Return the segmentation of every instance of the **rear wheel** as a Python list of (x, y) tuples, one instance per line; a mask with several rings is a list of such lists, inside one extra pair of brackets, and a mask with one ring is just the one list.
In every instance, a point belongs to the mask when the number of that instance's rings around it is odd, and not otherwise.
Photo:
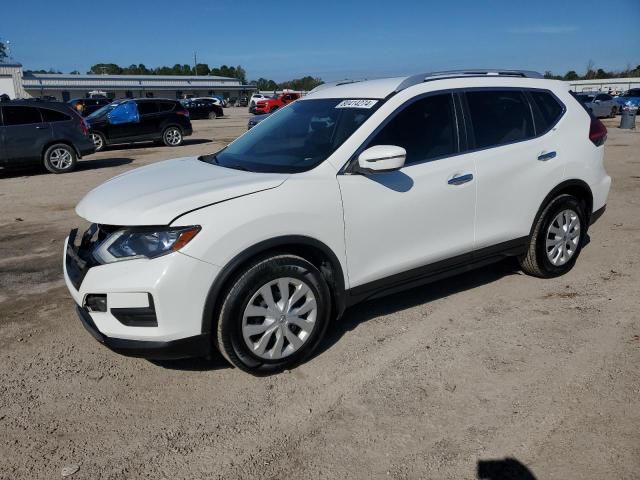
[(45, 151), (43, 158), (44, 167), (50, 172), (58, 174), (62, 173), (66, 173), (74, 170), (77, 163), (77, 157), (73, 148), (65, 144), (54, 144)]
[(105, 138), (101, 133), (97, 132), (91, 132), (89, 136), (92, 142), (94, 143), (95, 147), (95, 151), (98, 152), (103, 150), (106, 144), (106, 142)]
[(183, 141), (182, 131), (177, 126), (171, 126), (166, 128), (163, 132), (162, 137), (163, 143), (167, 146), (173, 147), (181, 145)]
[(610, 114), (610, 118), (615, 118), (617, 114), (617, 109), (616, 107), (612, 107)]
[(272, 373), (297, 364), (310, 355), (320, 342), (327, 328), (330, 312), (330, 293), (322, 275), (314, 266), (303, 258), (291, 255), (276, 255), (261, 259), (249, 267), (236, 280), (226, 294), (220, 313), (217, 326), (217, 345), (223, 356), (234, 366), (250, 373), (259, 374)]
[(563, 275), (572, 269), (580, 253), (587, 228), (586, 219), (582, 203), (575, 196), (564, 194), (552, 200), (545, 208), (538, 219), (529, 243), (527, 253), (519, 259), (522, 269), (527, 273), (534, 276), (545, 278)]
[(270, 113), (274, 113), (279, 107), (275, 106), (272, 109), (271, 107)]

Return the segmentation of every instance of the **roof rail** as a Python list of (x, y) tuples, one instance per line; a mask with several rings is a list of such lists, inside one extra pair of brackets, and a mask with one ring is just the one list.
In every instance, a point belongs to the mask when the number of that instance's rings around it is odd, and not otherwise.
[(352, 83), (362, 82), (364, 80), (358, 79), (352, 80), (346, 79), (345, 80), (323, 83), (317, 86), (307, 93), (309, 93), (316, 92), (323, 89)]
[(543, 75), (538, 72), (533, 71), (504, 69), (466, 69), (462, 70), (452, 70), (431, 72), (413, 75), (408, 77), (398, 85), (395, 91), (398, 92), (407, 88), (424, 82), (447, 78), (477, 77), (488, 76), (504, 76), (528, 78), (543, 78)]

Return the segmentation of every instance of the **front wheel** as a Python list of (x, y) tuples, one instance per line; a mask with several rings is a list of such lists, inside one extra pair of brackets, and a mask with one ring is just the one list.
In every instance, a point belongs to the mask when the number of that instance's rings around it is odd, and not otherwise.
[(181, 145), (183, 142), (183, 137), (182, 132), (179, 127), (172, 126), (165, 129), (162, 136), (163, 143), (167, 146), (173, 147)]
[(220, 311), (217, 327), (217, 345), (223, 356), (234, 366), (250, 373), (257, 374), (272, 373), (297, 364), (309, 356), (319, 344), (327, 328), (331, 309), (329, 289), (322, 275), (316, 267), (301, 257), (283, 254), (263, 258), (247, 268), (236, 280), (227, 293)]
[(44, 166), (48, 171), (56, 174), (65, 173), (72, 171), (75, 169), (77, 162), (77, 157), (73, 148), (65, 144), (54, 144), (45, 151), (43, 158), (43, 162)]
[(542, 278), (548, 278), (563, 275), (572, 269), (580, 253), (587, 228), (586, 218), (583, 205), (575, 196), (563, 194), (552, 200), (544, 209), (537, 221), (529, 242), (527, 253), (519, 259), (521, 267), (525, 273)]

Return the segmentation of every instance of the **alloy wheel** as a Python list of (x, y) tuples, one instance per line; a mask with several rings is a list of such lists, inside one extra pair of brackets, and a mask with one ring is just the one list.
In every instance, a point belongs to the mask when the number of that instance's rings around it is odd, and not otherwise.
[(56, 148), (49, 154), (49, 161), (52, 166), (60, 170), (64, 170), (72, 166), (73, 162), (73, 157), (71, 153), (68, 149), (62, 148)]
[(167, 143), (172, 146), (176, 146), (179, 145), (182, 139), (182, 136), (180, 132), (177, 128), (169, 128), (165, 133), (165, 137), (166, 143)]
[(90, 133), (90, 138), (96, 148), (97, 151), (102, 150), (103, 146), (103, 141), (101, 136), (94, 133), (92, 133), (91, 135)]

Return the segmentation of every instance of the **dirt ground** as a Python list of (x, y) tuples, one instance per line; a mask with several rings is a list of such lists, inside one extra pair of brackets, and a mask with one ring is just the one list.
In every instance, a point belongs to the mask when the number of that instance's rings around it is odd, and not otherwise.
[(62, 245), (67, 231), (81, 223), (72, 209), (87, 191), (118, 173), (163, 159), (212, 152), (246, 129), (246, 109), (227, 109), (229, 119), (194, 121), (194, 133), (181, 148), (142, 146), (114, 149), (85, 158), (77, 172), (63, 175), (0, 172), (0, 479), (53, 479), (68, 474), (74, 479), (215, 479), (345, 478), (444, 479), (640, 479), (640, 131), (619, 131), (616, 120), (607, 120), (606, 166), (614, 180), (606, 214), (590, 231), (591, 239), (573, 271), (560, 279), (542, 280), (522, 275), (511, 260), (432, 285), (363, 304), (348, 311), (312, 360), (290, 372), (259, 379), (228, 367), (222, 359), (156, 363), (118, 356), (98, 344), (80, 325), (61, 277)]

